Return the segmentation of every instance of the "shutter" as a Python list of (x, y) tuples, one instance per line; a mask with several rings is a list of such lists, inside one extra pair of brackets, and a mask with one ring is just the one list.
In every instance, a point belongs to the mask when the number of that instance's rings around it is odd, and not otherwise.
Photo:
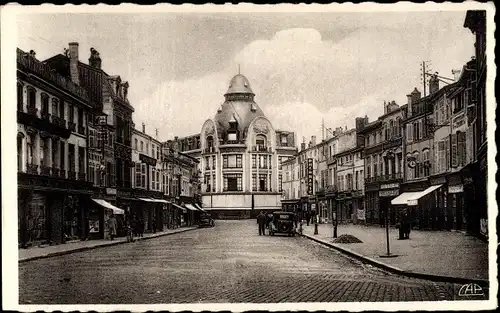
[(457, 150), (458, 158), (457, 162), (458, 166), (463, 166), (467, 163), (466, 158), (467, 154), (466, 149), (466, 133), (464, 132), (460, 132), (458, 133), (457, 134)]
[(411, 135), (413, 135), (412, 124), (408, 123), (410, 124), (407, 124), (407, 137), (408, 141), (412, 141), (413, 140), (413, 136)]
[(445, 141), (444, 149), (445, 149), (444, 153), (444, 157), (445, 161), (444, 162), (444, 166), (443, 171), (447, 171), (451, 164), (450, 159), (450, 137), (447, 138), (445, 138), (444, 143)]
[(461, 160), (461, 156), (458, 155), (457, 136), (456, 134), (452, 134), (450, 135), (451, 153), (451, 167), (454, 168), (458, 166), (459, 163), (460, 165)]

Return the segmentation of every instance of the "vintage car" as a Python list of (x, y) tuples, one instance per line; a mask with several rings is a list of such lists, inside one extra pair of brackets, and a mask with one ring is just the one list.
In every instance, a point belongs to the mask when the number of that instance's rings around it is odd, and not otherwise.
[(202, 213), (200, 217), (200, 220), (199, 227), (214, 227), (215, 225), (214, 221), (212, 217), (209, 213)]
[(295, 213), (289, 212), (279, 211), (275, 211), (277, 212), (273, 212), (273, 217), (269, 225), (269, 235), (273, 235), (277, 233), (283, 233), (289, 236), (295, 236), (296, 224), (297, 222)]

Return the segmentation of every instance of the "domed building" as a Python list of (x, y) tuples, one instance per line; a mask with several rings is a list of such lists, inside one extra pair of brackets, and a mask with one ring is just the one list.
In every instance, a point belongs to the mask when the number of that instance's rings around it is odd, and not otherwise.
[(204, 209), (211, 212), (215, 218), (250, 218), (262, 211), (272, 211), (281, 209), (282, 189), (282, 178), (281, 163), (294, 155), (297, 151), (295, 133), (287, 131), (275, 130), (272, 125), (254, 99), (255, 95), (251, 88), (250, 83), (245, 76), (238, 74), (231, 79), (223, 104), (219, 107), (214, 117), (205, 121), (199, 134), (182, 138), (177, 138), (169, 145), (199, 160), (202, 183), (202, 200)]

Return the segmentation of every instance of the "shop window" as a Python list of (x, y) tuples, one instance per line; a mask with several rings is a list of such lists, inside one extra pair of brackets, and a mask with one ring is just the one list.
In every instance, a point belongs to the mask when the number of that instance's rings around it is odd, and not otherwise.
[(26, 218), (27, 236), (27, 242), (31, 243), (35, 242), (39, 242), (43, 241), (47, 239), (46, 218), (46, 199), (44, 195), (35, 193), (28, 207), (28, 210)]

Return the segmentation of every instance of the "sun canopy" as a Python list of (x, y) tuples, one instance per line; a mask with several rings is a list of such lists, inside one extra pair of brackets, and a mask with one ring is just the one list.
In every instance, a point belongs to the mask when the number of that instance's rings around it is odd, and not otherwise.
[(124, 210), (117, 207), (102, 199), (92, 199), (94, 202), (105, 208), (113, 211), (113, 214), (122, 215), (124, 214)]
[(186, 207), (191, 210), (194, 211), (198, 211), (198, 209), (194, 207), (194, 206), (190, 204), (186, 204)]
[(188, 211), (186, 209), (174, 203), (172, 203), (172, 205), (182, 210), (182, 212), (186, 213)]
[(423, 191), (418, 193), (418, 194), (413, 196), (409, 199), (408, 200), (408, 205), (410, 206), (414, 206), (418, 205), (418, 200), (425, 196), (426, 195), (438, 189), (443, 185), (441, 184), (439, 185), (435, 185), (428, 188)]
[(421, 192), (404, 192), (392, 200), (391, 203), (393, 205), (406, 205), (408, 204), (408, 200), (415, 196), (419, 194)]
[(199, 204), (194, 203), (194, 206), (200, 210), (200, 211), (205, 212), (207, 212), (202, 208), (198, 205)]

